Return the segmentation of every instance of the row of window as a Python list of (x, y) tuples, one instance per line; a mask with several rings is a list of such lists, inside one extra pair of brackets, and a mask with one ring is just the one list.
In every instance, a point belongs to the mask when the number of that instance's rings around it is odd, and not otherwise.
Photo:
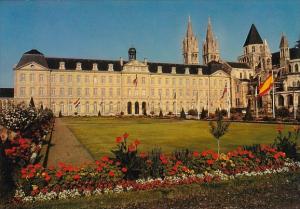
[(293, 67), (290, 63), (289, 68), (289, 72), (294, 72), (298, 73), (299, 71), (299, 65), (297, 64), (296, 63)]
[[(68, 82), (66, 83), (71, 83), (74, 81), (81, 84), (83, 82), (88, 83), (92, 82), (96, 84), (97, 83), (105, 84), (106, 83), (113, 84), (115, 79), (115, 83), (119, 84), (120, 82), (120, 78), (119, 76), (113, 77), (115, 76), (98, 76), (100, 77), (86, 75), (86, 76), (77, 75), (75, 79), (73, 75), (51, 75), (51, 82), (54, 83), (58, 82), (63, 83)], [(207, 86), (208, 84), (208, 79), (199, 79), (197, 82), (197, 79), (181, 78), (178, 79), (174, 78), (154, 78), (152, 77), (150, 82), (152, 83), (150, 84), (156, 84), (160, 85), (163, 84), (168, 85), (173, 84), (171, 85), (176, 85), (176, 80), (178, 85), (181, 85), (185, 84), (186, 86), (193, 85)], [(128, 76), (126, 76), (126, 80), (127, 84), (146, 84), (146, 77)], [(29, 76), (29, 80), (30, 82), (34, 82), (36, 78), (34, 77), (36, 76), (38, 77), (38, 81), (43, 83), (46, 79), (45, 80), (45, 75), (43, 74), (36, 75), (30, 72)], [(226, 80), (220, 80), (214, 79), (210, 82), (215, 86), (219, 85), (219, 87), (225, 86)], [(20, 79), (18, 79), (22, 82), (26, 82), (26, 76), (25, 72), (20, 74)], [(248, 76), (243, 76), (246, 77)]]
[[(105, 97), (107, 92), (109, 97), (117, 96), (121, 96), (120, 88), (115, 89), (111, 88), (107, 89), (103, 88), (100, 89), (96, 88), (90, 89), (92, 88), (84, 88), (86, 89), (78, 88), (77, 89), (71, 88), (51, 88), (51, 96), (79, 96), (77, 97), (86, 96), (86, 97), (93, 96), (100, 96)], [(181, 97), (185, 96), (188, 97), (192, 96), (194, 97), (198, 97), (208, 96), (208, 91), (207, 91), (187, 90), (185, 91), (180, 88), (176, 94), (176, 89), (164, 89), (166, 90), (159, 89), (155, 89), (151, 88), (151, 96), (157, 96), (170, 98), (172, 96), (175, 100), (178, 96)], [(29, 91), (29, 96), (46, 96), (46, 92), (44, 87), (35, 88), (30, 86)], [(126, 96), (139, 96), (146, 97), (146, 89), (143, 89), (140, 91), (136, 89), (132, 89), (128, 88)], [(223, 90), (213, 90), (210, 94), (211, 97), (218, 97), (223, 94)], [(26, 87), (20, 87), (19, 95), (23, 97), (23, 96), (27, 96), (26, 91)], [(76, 92), (72, 91), (76, 90)]]

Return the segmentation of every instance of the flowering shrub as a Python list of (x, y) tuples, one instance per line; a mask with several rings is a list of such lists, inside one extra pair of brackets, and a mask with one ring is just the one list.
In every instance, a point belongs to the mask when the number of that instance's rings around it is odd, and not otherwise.
[[(241, 147), (227, 153), (218, 154), (211, 150), (205, 150), (201, 152), (193, 151), (186, 151), (183, 159), (182, 154), (165, 155), (159, 150), (155, 150), (150, 153), (138, 152), (137, 147), (141, 143), (137, 140), (128, 145), (128, 133), (116, 138), (117, 149), (113, 150), (115, 157), (111, 158), (105, 156), (98, 160), (93, 164), (89, 164), (78, 167), (59, 163), (57, 167), (45, 168), (39, 164), (29, 165), (21, 170), (21, 177), (19, 183), (19, 188), (16, 194), (17, 198), (27, 201), (38, 200), (60, 199), (83, 196), (97, 195), (110, 192), (121, 192), (133, 190), (143, 190), (180, 184), (200, 183), (232, 179), (241, 176), (261, 175), (265, 174), (290, 171), (300, 168), (300, 163), (287, 159), (285, 153), (266, 145), (259, 145), (259, 149), (254, 153)], [(131, 172), (131, 176), (127, 174)]]

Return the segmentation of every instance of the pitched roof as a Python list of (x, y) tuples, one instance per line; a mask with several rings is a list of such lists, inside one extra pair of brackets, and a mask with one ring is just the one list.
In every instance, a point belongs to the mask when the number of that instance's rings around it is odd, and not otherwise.
[(17, 68), (22, 66), (31, 62), (35, 62), (47, 68), (48, 68), (48, 65), (43, 54), (37, 50), (36, 49), (32, 49), (32, 50), (25, 52), (18, 63), (16, 67)]
[(14, 88), (0, 88), (0, 98), (13, 98), (14, 96)]
[(260, 36), (254, 24), (252, 24), (246, 40), (243, 46), (243, 47), (253, 44), (263, 44), (262, 38)]
[(247, 63), (233, 62), (227, 62), (228, 64), (229, 65), (233, 68), (238, 68), (251, 69), (249, 65)]

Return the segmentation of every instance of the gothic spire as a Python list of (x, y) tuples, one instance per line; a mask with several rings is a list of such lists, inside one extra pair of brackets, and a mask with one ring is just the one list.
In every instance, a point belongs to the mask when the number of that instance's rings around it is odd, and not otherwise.
[(194, 36), (192, 29), (192, 25), (190, 16), (189, 15), (188, 20), (187, 35), (187, 37), (191, 37)]
[(283, 48), (288, 47), (288, 41), (285, 35), (282, 33), (280, 44), (280, 47), (278, 48)]
[(214, 39), (214, 35), (213, 34), (211, 22), (210, 17), (208, 19), (208, 23), (206, 36), (206, 40), (213, 40)]

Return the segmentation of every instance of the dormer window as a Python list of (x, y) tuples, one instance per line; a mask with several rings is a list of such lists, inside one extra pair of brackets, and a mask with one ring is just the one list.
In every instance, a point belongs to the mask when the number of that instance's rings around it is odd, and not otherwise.
[(76, 70), (82, 70), (82, 65), (79, 61), (77, 64), (76, 62)]
[(172, 71), (171, 72), (172, 74), (176, 74), (176, 67), (172, 67)]
[(191, 74), (189, 72), (189, 68), (187, 66), (185, 69), (185, 74)]
[(108, 63), (108, 71), (114, 71), (113, 66), (114, 65), (110, 63), (109, 65)]
[(202, 68), (198, 68), (198, 75), (203, 75)]
[(91, 70), (96, 70), (94, 71), (98, 70), (98, 64), (97, 63), (93, 63), (93, 69)]
[(157, 69), (157, 73), (162, 73), (162, 66), (158, 66)]
[(59, 62), (59, 69), (64, 70), (65, 68), (65, 62)]

